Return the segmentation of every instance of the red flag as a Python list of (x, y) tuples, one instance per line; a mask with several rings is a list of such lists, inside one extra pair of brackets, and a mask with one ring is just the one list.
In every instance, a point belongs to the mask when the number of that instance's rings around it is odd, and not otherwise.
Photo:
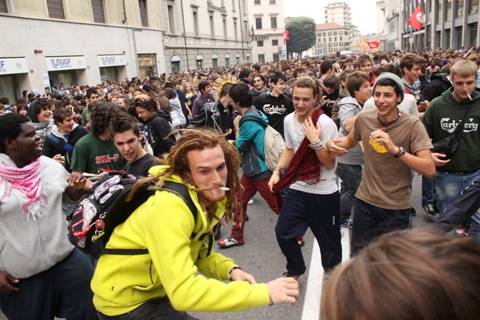
[(283, 38), (284, 42), (288, 42), (289, 40), (289, 32), (286, 28), (283, 33)]
[(369, 40), (367, 41), (367, 45), (368, 45), (370, 49), (376, 49), (380, 47), (380, 42), (377, 40)]
[(413, 27), (414, 29), (419, 30), (423, 28), (422, 17), (422, 10), (420, 6), (417, 6), (415, 10), (413, 12), (411, 16), (407, 19), (407, 23)]

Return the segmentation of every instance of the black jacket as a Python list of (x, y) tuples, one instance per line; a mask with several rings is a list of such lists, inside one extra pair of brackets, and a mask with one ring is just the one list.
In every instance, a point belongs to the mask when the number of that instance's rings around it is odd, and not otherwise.
[(158, 157), (165, 153), (169, 152), (171, 147), (175, 144), (175, 138), (171, 135), (169, 136), (171, 130), (171, 126), (167, 119), (169, 118), (165, 112), (160, 111), (149, 121), (147, 123), (148, 132), (147, 133), (148, 142), (149, 142), (153, 150), (154, 155)]
[(435, 98), (439, 96), (444, 92), (448, 90), (451, 86), (451, 82), (448, 80), (447, 75), (439, 72), (432, 73), (431, 80), (428, 84), (427, 83), (421, 92), (421, 99), (431, 101)]
[(56, 128), (47, 134), (44, 141), (43, 151), (43, 155), (51, 158), (56, 155), (60, 154), (66, 159), (64, 164), (67, 171), (71, 171), (70, 167), (73, 150), (73, 148), (77, 141), (89, 132), (82, 126), (78, 126), (68, 134), (62, 137)]

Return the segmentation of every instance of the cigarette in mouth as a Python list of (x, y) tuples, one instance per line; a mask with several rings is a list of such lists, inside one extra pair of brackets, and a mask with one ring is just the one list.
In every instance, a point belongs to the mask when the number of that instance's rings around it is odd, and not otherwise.
[[(224, 191), (230, 191), (230, 188), (226, 187), (209, 187), (207, 188), (194, 188), (192, 189), (198, 192), (199, 191), (205, 191), (209, 190), (218, 189)], [(162, 187), (156, 186), (151, 186), (146, 189), (153, 191), (159, 190), (162, 190)]]
[(469, 100), (472, 100), (472, 98), (470, 94), (470, 93), (467, 92), (467, 97), (468, 95)]
[(209, 190), (218, 189), (224, 191), (230, 191), (230, 188), (226, 187), (210, 187), (206, 188), (196, 188), (195, 191), (205, 191)]

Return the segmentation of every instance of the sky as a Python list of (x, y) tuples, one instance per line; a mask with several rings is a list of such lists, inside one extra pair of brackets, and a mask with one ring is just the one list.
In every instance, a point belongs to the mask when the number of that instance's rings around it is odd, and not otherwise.
[(376, 33), (376, 0), (338, 0), (336, 1), (332, 0), (284, 0), (284, 17), (305, 16), (315, 19), (315, 23), (324, 23), (324, 6), (332, 2), (347, 2), (350, 6), (352, 14), (352, 23), (358, 27), (361, 34)]

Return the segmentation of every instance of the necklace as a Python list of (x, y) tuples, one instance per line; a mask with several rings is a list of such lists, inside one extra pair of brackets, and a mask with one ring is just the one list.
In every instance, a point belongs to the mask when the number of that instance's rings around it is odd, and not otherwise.
[(391, 125), (397, 121), (400, 117), (403, 114), (397, 109), (398, 112), (397, 115), (394, 120), (387, 122), (384, 121), (380, 119), (380, 118), (377, 114), (377, 118), (379, 122), (381, 125), (386, 127)]

